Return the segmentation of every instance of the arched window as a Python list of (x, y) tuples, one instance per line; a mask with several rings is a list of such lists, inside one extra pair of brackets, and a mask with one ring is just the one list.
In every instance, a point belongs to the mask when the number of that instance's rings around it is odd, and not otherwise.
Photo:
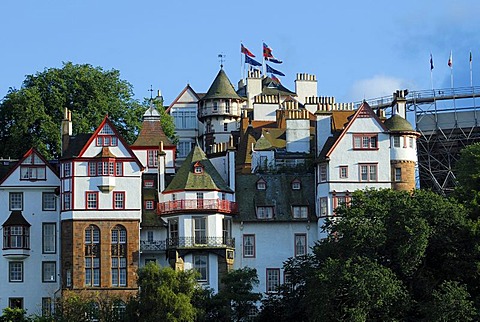
[(100, 286), (100, 231), (98, 227), (94, 225), (91, 225), (86, 228), (85, 233), (85, 285), (93, 287), (94, 286)]
[(127, 259), (126, 255), (127, 235), (125, 227), (118, 225), (112, 229), (111, 234), (111, 276), (112, 286), (122, 287), (127, 285)]

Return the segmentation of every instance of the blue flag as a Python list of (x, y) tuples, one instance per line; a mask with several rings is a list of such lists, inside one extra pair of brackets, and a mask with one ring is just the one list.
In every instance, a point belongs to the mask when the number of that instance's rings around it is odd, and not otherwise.
[(286, 75), (281, 72), (271, 67), (267, 64), (266, 65), (266, 72), (269, 73), (275, 74), (277, 75), (284, 76)]
[(268, 60), (270, 62), (278, 64), (282, 64), (282, 61), (274, 57), (270, 57), (265, 59)]
[(262, 66), (262, 64), (248, 56), (249, 55), (245, 55), (245, 63), (249, 64), (253, 66)]

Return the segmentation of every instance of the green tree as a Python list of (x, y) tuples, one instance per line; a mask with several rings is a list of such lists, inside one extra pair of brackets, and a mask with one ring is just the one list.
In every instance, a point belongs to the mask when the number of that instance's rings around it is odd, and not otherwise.
[(459, 159), (456, 163), (454, 173), (455, 173), (458, 185), (455, 190), (455, 196), (470, 209), (474, 218), (480, 218), (480, 142), (477, 142), (466, 147), (461, 151)]
[(18, 322), (29, 321), (29, 317), (26, 317), (26, 312), (24, 309), (7, 307), (3, 309), (3, 313), (0, 317), (0, 322)]
[(148, 322), (161, 321), (171, 322), (188, 321), (194, 321), (197, 314), (197, 309), (193, 306), (192, 302), (198, 289), (198, 285), (196, 281), (196, 273), (193, 271), (175, 271), (169, 267), (160, 267), (156, 264), (150, 262), (148, 265), (138, 270), (138, 279), (139, 291), (138, 296), (130, 301), (127, 306), (127, 312), (130, 320), (135, 321), (135, 320)]
[[(287, 261), (285, 268), (299, 273), (300, 278), (290, 285), (291, 291), (280, 292), (274, 304), (278, 306), (272, 310), (272, 304), (266, 308), (280, 313), (284, 318), (278, 321), (295, 321), (287, 312), (296, 306), (307, 312), (298, 321), (342, 320), (346, 321), (429, 320), (433, 311), (442, 312), (441, 301), (459, 302), (459, 316), (478, 318), (470, 309), (469, 303), (476, 303), (476, 310), (480, 309), (479, 273), (478, 269), (480, 261), (479, 246), (479, 223), (470, 218), (465, 208), (454, 200), (445, 198), (429, 191), (400, 192), (387, 189), (354, 192), (350, 205), (336, 208), (337, 217), (325, 224), (329, 237), (317, 243), (310, 259)], [(443, 285), (444, 280), (453, 283)]]
[(175, 126), (173, 116), (167, 113), (163, 104), (163, 99), (157, 97), (153, 99), (144, 99), (143, 105), (145, 110), (149, 109), (151, 102), (158, 111), (160, 115), (160, 122), (163, 130), (166, 136), (171, 139), (173, 143), (177, 143), (178, 139), (175, 132)]
[(76, 65), (69, 62), (63, 64), (63, 68), (52, 68), (27, 76), (19, 90), (11, 88), (0, 104), (0, 156), (20, 157), (29, 147), (35, 147), (48, 158), (56, 158), (60, 155), (61, 149), (60, 124), (64, 116), (64, 109), (67, 108), (72, 111), (73, 125), (73, 134), (82, 133), (90, 133), (98, 126), (104, 117), (108, 115), (122, 135), (128, 142), (132, 143), (139, 129), (144, 108), (137, 100), (133, 99), (133, 92), (132, 85), (120, 78), (120, 72), (114, 69), (106, 71), (99, 67), (94, 67), (88, 64)]

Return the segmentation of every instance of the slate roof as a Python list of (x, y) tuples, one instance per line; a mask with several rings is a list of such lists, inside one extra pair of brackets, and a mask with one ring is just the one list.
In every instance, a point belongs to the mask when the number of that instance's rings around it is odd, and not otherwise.
[(405, 119), (399, 115), (397, 114), (396, 114), (384, 121), (384, 125), (387, 127), (390, 132), (414, 132), (414, 130), (411, 124)]
[(135, 142), (130, 146), (135, 147), (135, 146), (154, 147), (158, 147), (160, 144), (160, 142), (163, 142), (164, 146), (175, 146), (172, 142), (165, 134), (161, 125), (160, 119), (156, 120), (144, 120), (139, 134)]
[(277, 95), (292, 96), (296, 96), (296, 93), (291, 91), (278, 82), (276, 82), (269, 77), (265, 77), (262, 81), (262, 94), (265, 95)]
[[(239, 216), (235, 217), (235, 221), (279, 222), (292, 221), (307, 221), (316, 222), (315, 209), (315, 193), (314, 174), (289, 174), (281, 173), (279, 174), (247, 174), (237, 175), (236, 180), (236, 200), (239, 207)], [(274, 206), (274, 219), (257, 219), (256, 214), (256, 206)], [(308, 218), (298, 219), (293, 218), (291, 206), (309, 206), (309, 212)], [(264, 179), (266, 182), (266, 190), (257, 190), (256, 184), (259, 179)], [(301, 182), (301, 190), (292, 190), (291, 182), (298, 178)]]
[(234, 99), (243, 100), (236, 92), (234, 88), (223, 69), (220, 70), (212, 84), (206, 94), (200, 100), (215, 99)]
[(70, 136), (68, 143), (67, 149), (66, 149), (61, 158), (62, 159), (77, 157), (92, 135), (93, 134), (78, 134), (74, 136)]
[(13, 211), (12, 211), (10, 215), (7, 219), (3, 224), (3, 226), (14, 226), (18, 225), (25, 226), (31, 226), (31, 225), (23, 216), (21, 211), (17, 210)]
[[(173, 179), (164, 191), (165, 192), (169, 192), (187, 190), (213, 190), (234, 193), (225, 182), (200, 147), (196, 145), (189, 154)], [(201, 165), (203, 169), (202, 173), (194, 173), (194, 169), (195, 165)]]

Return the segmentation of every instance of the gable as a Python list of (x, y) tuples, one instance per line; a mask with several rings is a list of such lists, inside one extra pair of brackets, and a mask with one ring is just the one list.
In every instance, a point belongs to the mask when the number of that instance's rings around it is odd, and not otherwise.
[(187, 84), (187, 85), (175, 99), (166, 110), (167, 113), (170, 113), (171, 108), (174, 107), (181, 107), (185, 104), (189, 104), (196, 103), (198, 102), (200, 98), (195, 91), (191, 88), (189, 84)]
[(6, 186), (26, 186), (24, 185), (32, 186), (59, 185), (59, 178), (56, 170), (51, 165), (36, 149), (33, 148), (28, 151), (25, 154), (10, 170), (1, 181), (1, 185)]

